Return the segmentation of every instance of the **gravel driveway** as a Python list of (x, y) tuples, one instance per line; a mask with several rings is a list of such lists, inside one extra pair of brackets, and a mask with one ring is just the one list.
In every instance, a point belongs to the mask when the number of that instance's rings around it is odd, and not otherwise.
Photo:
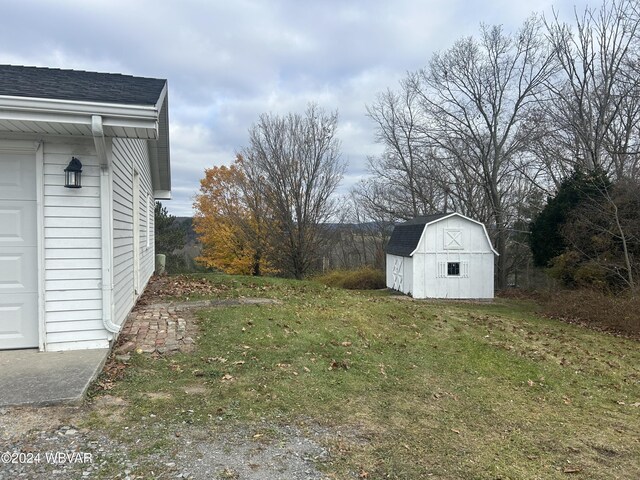
[[(112, 479), (160, 478), (169, 479), (254, 479), (259, 480), (292, 479), (326, 479), (317, 468), (318, 464), (328, 459), (328, 453), (318, 442), (325, 433), (320, 430), (301, 432), (294, 428), (260, 424), (260, 431), (269, 431), (268, 435), (256, 434), (256, 428), (222, 426), (214, 430), (201, 427), (186, 426), (178, 431), (167, 431), (156, 425), (157, 432), (134, 432), (125, 427), (117, 439), (98, 429), (82, 427), (92, 415), (109, 415), (116, 419), (119, 408), (126, 407), (119, 399), (107, 397), (107, 401), (101, 400), (95, 404), (79, 407), (60, 406), (56, 407), (2, 409), (0, 413), (0, 480), (29, 479), (57, 479), (84, 478)], [(132, 453), (132, 446), (140, 447), (139, 442), (148, 442), (149, 437), (162, 440), (162, 451), (155, 448), (147, 454)]]

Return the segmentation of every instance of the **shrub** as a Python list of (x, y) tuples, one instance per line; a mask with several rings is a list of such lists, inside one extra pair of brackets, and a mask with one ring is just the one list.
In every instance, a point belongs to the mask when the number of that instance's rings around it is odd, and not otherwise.
[(353, 270), (333, 270), (315, 278), (319, 282), (329, 286), (353, 290), (371, 290), (385, 288), (386, 284), (384, 272), (370, 267), (365, 267)]

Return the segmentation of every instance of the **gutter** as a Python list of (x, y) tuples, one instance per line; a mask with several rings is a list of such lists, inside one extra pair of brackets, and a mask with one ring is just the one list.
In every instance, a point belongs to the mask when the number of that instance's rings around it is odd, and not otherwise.
[(113, 225), (112, 202), (112, 189), (110, 156), (107, 150), (103, 126), (102, 117), (94, 114), (91, 118), (91, 128), (100, 168), (100, 189), (102, 245), (101, 265), (102, 273), (102, 319), (105, 329), (110, 333), (109, 340), (113, 339), (120, 330), (120, 326), (113, 322), (113, 267), (112, 263), (113, 255), (113, 243), (112, 239)]
[(158, 139), (158, 118), (159, 112), (155, 105), (132, 105), (118, 104), (24, 97), (6, 96), (0, 95), (0, 109), (2, 119), (30, 122), (39, 122), (71, 124), (88, 126), (92, 124), (92, 117), (100, 114), (102, 127), (117, 128), (130, 128), (143, 129), (149, 132), (149, 138)]

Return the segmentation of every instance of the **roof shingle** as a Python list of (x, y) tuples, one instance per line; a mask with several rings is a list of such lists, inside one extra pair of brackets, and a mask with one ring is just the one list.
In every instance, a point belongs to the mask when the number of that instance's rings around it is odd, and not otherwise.
[(426, 224), (452, 214), (450, 213), (440, 213), (431, 215), (417, 217), (404, 223), (395, 226), (385, 250), (387, 254), (402, 256), (408, 257), (416, 249), (424, 230)]
[(11, 96), (80, 101), (134, 105), (156, 105), (167, 80), (109, 73), (103, 73), (36, 67), (9, 65), (0, 65), (0, 96)]

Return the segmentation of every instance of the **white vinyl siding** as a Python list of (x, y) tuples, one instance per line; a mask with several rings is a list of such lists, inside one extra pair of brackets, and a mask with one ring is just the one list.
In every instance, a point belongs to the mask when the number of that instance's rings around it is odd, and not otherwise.
[[(114, 227), (113, 240), (114, 303), (115, 307), (113, 316), (115, 324), (121, 324), (135, 303), (136, 293), (134, 288), (133, 219), (133, 209), (137, 207), (139, 214), (138, 230), (137, 233), (140, 247), (139, 258), (140, 263), (139, 270), (140, 292), (144, 289), (154, 270), (153, 219), (153, 209), (149, 210), (148, 199), (153, 193), (152, 187), (147, 144), (146, 140), (122, 139), (114, 139), (112, 144), (113, 190), (113, 223)], [(137, 205), (133, 205), (133, 185), (134, 169), (139, 175), (139, 192)]]
[[(100, 184), (100, 170), (92, 140), (51, 139), (44, 140), (44, 164), (43, 169), (45, 258), (44, 262), (45, 298), (45, 348), (50, 351), (89, 348), (104, 348), (108, 346), (108, 335), (102, 323), (101, 261)], [(82, 162), (82, 189), (69, 189), (64, 187), (64, 170), (73, 155)]]

